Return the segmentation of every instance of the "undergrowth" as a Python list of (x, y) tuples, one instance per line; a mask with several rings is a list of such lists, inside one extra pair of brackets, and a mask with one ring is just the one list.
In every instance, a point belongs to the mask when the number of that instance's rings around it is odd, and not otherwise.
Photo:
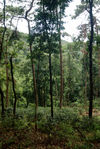
[[(47, 135), (50, 142), (56, 142), (54, 143), (60, 142), (60, 144), (64, 146), (65, 149), (69, 148), (74, 149), (93, 149), (95, 148), (95, 144), (98, 144), (100, 139), (100, 119), (94, 117), (93, 119), (89, 119), (88, 116), (80, 116), (79, 112), (77, 108), (72, 106), (73, 107), (68, 107), (60, 109), (55, 107), (54, 110), (54, 116), (55, 117), (51, 118), (50, 113), (50, 109), (49, 107), (43, 108), (44, 107), (39, 107), (38, 112), (38, 122), (37, 120), (38, 127), (38, 131)], [(12, 110), (12, 108), (9, 108), (6, 110), (4, 119), (1, 118), (0, 121), (0, 127), (3, 128), (7, 129), (11, 129), (11, 128), (15, 130), (20, 131), (24, 129), (33, 129), (35, 125), (34, 114), (34, 106), (30, 106), (29, 108), (23, 108), (21, 107), (17, 109), (17, 112), (15, 117), (13, 117)], [(11, 143), (13, 139), (11, 137), (10, 140)], [(83, 111), (84, 113), (84, 108)], [(99, 149), (97, 146), (96, 147)]]

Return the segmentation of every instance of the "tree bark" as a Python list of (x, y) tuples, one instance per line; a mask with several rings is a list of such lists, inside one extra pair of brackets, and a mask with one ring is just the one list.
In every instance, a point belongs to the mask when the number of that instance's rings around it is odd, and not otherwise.
[(8, 94), (9, 82), (8, 69), (8, 64), (7, 51), (7, 45), (6, 47), (6, 52), (5, 56), (6, 68), (6, 109), (8, 106)]
[[(57, 79), (55, 79), (55, 86), (56, 94), (56, 98), (59, 99), (58, 88)], [(57, 100), (55, 98), (55, 108), (57, 106), (56, 102)]]
[(45, 103), (45, 94), (46, 90), (44, 86), (44, 91), (43, 102), (43, 106), (45, 107), (46, 106)]
[(0, 88), (1, 100), (2, 111), (1, 112), (1, 116), (4, 116), (4, 97), (3, 92), (1, 88), (0, 86)]
[(11, 72), (12, 82), (13, 91), (15, 100), (14, 102), (13, 113), (14, 117), (16, 113), (16, 104), (17, 100), (15, 88), (15, 84), (14, 80), (13, 69), (12, 57), (10, 57)]
[[(37, 88), (35, 74), (35, 70), (34, 61), (32, 57), (32, 44), (30, 40), (29, 45), (29, 47), (31, 58), (32, 71), (33, 75), (33, 83), (35, 95), (35, 128), (37, 131), (37, 118), (38, 104), (38, 97)], [(27, 21), (28, 25), (29, 38), (30, 36), (31, 38), (30, 24), (30, 20), (28, 19), (28, 15), (31, 10), (33, 6), (34, 0), (32, 0), (30, 4), (30, 8), (26, 11), (24, 19)]]
[(50, 80), (50, 95), (51, 107), (51, 116), (53, 119), (53, 103), (52, 90), (52, 72), (51, 59), (51, 53), (49, 48), (49, 68)]
[[(47, 25), (46, 18), (44, 22), (45, 24), (45, 29), (47, 37), (48, 50), (49, 54), (49, 71), (50, 83), (49, 81), (50, 85), (50, 94), (51, 108), (51, 116), (53, 119), (53, 97), (52, 93), (53, 89), (52, 82), (52, 68), (51, 55), (51, 51), (52, 49), (49, 37), (47, 29)], [(43, 14), (45, 11), (44, 6), (44, 2), (43, 5)], [(50, 12), (51, 14), (51, 9)], [(51, 35), (52, 37), (52, 32)]]
[(59, 44), (60, 58), (60, 108), (62, 108), (63, 98), (63, 65), (62, 62), (63, 64), (62, 59), (62, 50), (61, 39), (61, 35), (60, 26), (59, 28)]
[(3, 26), (4, 30), (3, 31), (1, 40), (0, 45), (0, 59), (1, 61), (3, 49), (4, 43), (5, 34), (6, 30), (5, 17), (6, 17), (5, 14), (6, 0), (3, 0), (3, 6), (4, 4), (3, 11)]
[[(100, 47), (98, 41), (98, 39), (96, 43), (98, 54), (98, 64), (99, 68), (98, 73), (98, 79), (100, 85)], [(98, 27), (96, 18), (95, 19), (96, 34), (98, 38), (99, 32), (99, 28)], [(96, 96), (99, 97), (100, 96), (99, 89), (98, 87), (96, 91)]]
[[(59, 46), (60, 60), (60, 108), (62, 108), (63, 102), (63, 62), (62, 53), (62, 49), (61, 36), (61, 9), (60, 12), (58, 12), (58, 8), (56, 8), (57, 22), (57, 27), (59, 38)], [(58, 13), (59, 13), (59, 17), (58, 18)]]
[[(3, 0), (3, 6), (4, 4), (3, 9), (3, 26), (4, 28), (0, 42), (0, 61), (1, 63), (2, 56), (4, 45), (4, 39), (6, 30), (5, 17), (5, 10), (6, 4), (6, 0)], [(4, 113), (4, 96), (3, 92), (1, 88), (1, 85), (0, 87), (1, 101), (2, 106), (2, 110), (1, 114), (3, 117)]]
[(37, 131), (37, 118), (38, 104), (38, 97), (37, 88), (35, 74), (35, 67), (33, 62), (32, 53), (32, 45), (30, 45), (30, 49), (31, 59), (32, 68), (33, 76), (33, 83), (35, 95), (35, 121), (36, 123), (35, 128)]
[(90, 35), (89, 50), (89, 70), (90, 84), (90, 88), (89, 103), (89, 118), (92, 118), (93, 102), (93, 74), (92, 70), (93, 64), (92, 56), (93, 46), (93, 36), (94, 32), (93, 23), (93, 0), (89, 0), (90, 13), (89, 11), (90, 15), (90, 20), (91, 30)]
[[(35, 128), (37, 131), (37, 118), (38, 104), (38, 97), (37, 88), (35, 74), (35, 68), (33, 59), (32, 54), (32, 44), (33, 43), (29, 42), (29, 47), (31, 58), (32, 71), (33, 75), (33, 84), (35, 95)], [(28, 24), (29, 38), (31, 36), (30, 27), (30, 23), (28, 19), (26, 19), (28, 23)]]

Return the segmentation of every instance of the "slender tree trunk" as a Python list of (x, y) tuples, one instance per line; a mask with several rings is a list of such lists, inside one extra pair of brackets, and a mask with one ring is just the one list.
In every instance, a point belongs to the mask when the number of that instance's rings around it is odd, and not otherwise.
[(45, 94), (46, 90), (44, 86), (44, 92), (43, 101), (43, 105), (45, 108)]
[(90, 71), (89, 69), (90, 81), (90, 89), (89, 104), (89, 118), (92, 118), (93, 102), (93, 74), (92, 69), (93, 65), (92, 58), (93, 44), (93, 36), (94, 32), (93, 27), (93, 10), (92, 12), (93, 6), (93, 0), (89, 0), (90, 12), (90, 19), (91, 29), (90, 36), (89, 51), (89, 59), (90, 67), (89, 65)]
[[(98, 67), (99, 65), (98, 77), (99, 85), (100, 83), (100, 47), (98, 42), (97, 40), (96, 47), (97, 45), (98, 57)], [(96, 34), (98, 38), (99, 32), (98, 25), (97, 24), (97, 20), (95, 20), (96, 30)], [(96, 92), (96, 96), (99, 97), (99, 89), (97, 88)], [(96, 18), (95, 17), (95, 19), (96, 19)]]
[[(56, 94), (56, 98), (59, 99), (58, 89), (57, 80), (56, 78), (55, 80), (55, 86)], [(55, 98), (55, 106), (57, 106), (56, 102), (57, 100)]]
[(38, 100), (39, 98), (38, 105), (40, 103), (41, 105), (41, 101), (40, 88), (40, 84), (39, 79), (40, 67), (40, 55), (39, 57), (37, 69), (36, 80), (37, 88)]
[(13, 69), (12, 57), (10, 57), (11, 72), (12, 82), (13, 91), (15, 100), (14, 102), (13, 113), (15, 117), (16, 111), (16, 106), (17, 100), (15, 88), (15, 84), (14, 80)]
[[(4, 28), (1, 39), (0, 40), (0, 61), (1, 63), (2, 56), (4, 45), (4, 39), (6, 30), (5, 19), (5, 10), (6, 4), (6, 0), (3, 0), (3, 26)], [(4, 113), (4, 96), (3, 92), (1, 88), (1, 85), (0, 87), (1, 101), (2, 110), (1, 114), (3, 117)]]
[(42, 87), (41, 90), (41, 106), (44, 106), (44, 92)]
[(4, 41), (6, 29), (5, 18), (6, 17), (5, 12), (6, 4), (6, 0), (3, 0), (3, 27), (4, 29), (2, 35), (0, 46), (0, 61), (2, 57), (3, 50), (4, 46), (3, 48), (4, 44)]
[[(35, 128), (37, 131), (37, 117), (38, 103), (38, 99), (37, 88), (35, 74), (35, 69), (34, 62), (32, 56), (32, 45), (31, 40), (29, 43), (29, 47), (31, 58), (32, 71), (33, 75), (33, 83), (35, 95)], [(28, 15), (29, 13), (33, 7), (34, 0), (32, 0), (30, 4), (30, 8), (26, 11), (25, 16), (26, 17), (24, 17), (28, 24), (29, 37), (31, 37), (30, 24), (30, 20), (29, 22)]]
[(38, 82), (39, 77), (40, 65), (40, 56), (39, 55), (38, 60), (37, 73), (37, 78), (36, 82)]
[[(46, 35), (47, 35), (47, 44), (48, 44), (48, 50), (49, 50), (50, 101), (51, 101), (51, 116), (53, 118), (53, 95), (52, 95), (53, 87), (52, 87), (52, 63), (51, 63), (51, 50), (52, 48), (51, 48), (50, 40), (49, 39), (48, 31), (47, 31), (47, 23), (45, 18), (44, 24), (45, 24), (45, 31), (46, 31)], [(44, 3), (43, 3), (43, 14), (45, 12), (45, 9), (44, 9)], [(51, 10), (50, 10), (50, 13), (51, 13)], [(51, 33), (51, 36), (52, 36), (52, 33)], [(42, 1), (43, 2), (43, 1)], [(50, 48), (51, 48), (51, 49)]]
[[(38, 104), (38, 98), (37, 87), (35, 75), (35, 68), (33, 59), (32, 54), (32, 44), (30, 41), (29, 46), (29, 47), (31, 58), (32, 71), (33, 75), (33, 84), (35, 95), (35, 128), (37, 131), (37, 118)], [(30, 23), (28, 19), (26, 19), (28, 23), (28, 24), (29, 38), (31, 36), (30, 27)]]
[(33, 76), (33, 83), (35, 95), (35, 123), (36, 121), (35, 126), (36, 131), (37, 129), (37, 118), (38, 104), (38, 97), (37, 88), (35, 74), (35, 67), (33, 62), (32, 53), (32, 45), (30, 45), (30, 49), (31, 59), (32, 68)]
[(51, 116), (53, 119), (53, 103), (52, 90), (52, 72), (51, 59), (51, 53), (49, 48), (49, 68), (50, 80), (50, 95), (51, 107)]
[(64, 89), (63, 84), (63, 62), (62, 53), (62, 49), (61, 36), (61, 11), (60, 9), (59, 16), (58, 18), (58, 8), (56, 9), (57, 21), (57, 26), (59, 37), (59, 46), (60, 60), (60, 108), (62, 108), (63, 102), (63, 87)]
[(62, 56), (62, 50), (61, 39), (61, 35), (60, 26), (59, 28), (59, 44), (60, 58), (60, 108), (62, 108), (63, 98), (63, 69)]
[(9, 82), (8, 69), (8, 64), (7, 51), (7, 46), (6, 48), (6, 53), (5, 57), (6, 67), (6, 109), (8, 106), (8, 94)]
[[(39, 118), (37, 118), (38, 104), (38, 96), (37, 87), (35, 75), (35, 67), (34, 62), (32, 56), (32, 45), (33, 44), (29, 43), (30, 50), (31, 60), (32, 69), (33, 77), (33, 83), (35, 95), (35, 128), (37, 131), (37, 119)], [(30, 24), (28, 19), (26, 17), (26, 19), (28, 23), (29, 37), (31, 36), (30, 31)]]
[[(99, 85), (100, 88), (100, 47), (98, 45), (98, 62), (99, 70), (98, 75), (98, 79), (99, 83), (98, 81)], [(100, 94), (99, 87), (97, 93), (98, 91), (98, 95), (97, 95), (99, 98)]]
[(8, 95), (9, 83), (8, 70), (8, 66), (6, 66), (6, 107), (8, 107), (8, 103), (9, 99), (8, 101)]
[(2, 108), (1, 115), (4, 116), (4, 97), (3, 92), (1, 88), (0, 86), (0, 88), (1, 100), (1, 104)]

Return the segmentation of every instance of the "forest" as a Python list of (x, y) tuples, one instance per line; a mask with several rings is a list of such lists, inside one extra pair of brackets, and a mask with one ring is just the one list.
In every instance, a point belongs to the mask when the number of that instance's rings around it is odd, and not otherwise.
[[(77, 0), (1, 0), (0, 3), (0, 149), (100, 149), (100, 14), (100, 0), (80, 0), (80, 4), (77, 4)], [(82, 24), (80, 20), (80, 25), (77, 28), (79, 34), (73, 37), (66, 32), (64, 19), (68, 23), (67, 10), (72, 2), (76, 2), (76, 7), (74, 13), (71, 17), (72, 20), (76, 20), (80, 17), (85, 16), (86, 20), (86, 23)], [(23, 19), (27, 25), (27, 33), (25, 32), (19, 31), (18, 26), (24, 28), (24, 22), (22, 27), (20, 23)], [(71, 41), (66, 40), (67, 37), (71, 38)], [(73, 30), (72, 25), (69, 30)]]

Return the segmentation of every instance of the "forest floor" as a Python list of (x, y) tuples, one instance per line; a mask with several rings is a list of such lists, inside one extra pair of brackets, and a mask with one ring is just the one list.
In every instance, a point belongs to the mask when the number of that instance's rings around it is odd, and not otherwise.
[[(79, 116), (78, 118), (75, 110), (72, 106), (70, 109), (66, 108), (59, 112), (57, 108), (58, 114), (55, 110), (55, 116), (53, 120), (49, 118), (47, 121), (47, 117), (43, 117), (45, 112), (43, 108), (40, 108), (39, 115), (40, 115), (40, 119), (38, 122), (38, 129), (39, 130), (35, 131), (34, 124), (32, 121), (28, 122), (21, 118), (23, 120), (17, 119), (14, 121), (9, 117), (5, 118), (5, 120), (1, 120), (0, 123), (0, 149), (100, 149), (100, 110), (96, 108), (96, 110), (94, 107), (93, 114), (93, 119), (91, 122), (88, 118), (88, 112), (82, 112), (80, 109)], [(28, 115), (28, 119), (30, 116), (32, 119), (33, 112), (31, 116)], [(20, 113), (22, 113), (23, 109), (21, 110), (20, 108)], [(27, 114), (31, 113), (26, 109), (25, 110), (29, 113)], [(50, 113), (49, 109), (45, 109)], [(31, 108), (28, 110), (32, 111)]]
[(0, 140), (2, 141), (1, 149), (57, 149), (61, 148), (62, 149), (64, 148), (64, 143), (66, 142), (60, 142), (62, 141), (58, 142), (55, 137), (55, 139), (49, 138), (51, 137), (46, 134), (42, 133), (38, 131), (37, 132), (33, 129), (31, 127), (30, 131), (29, 129), (25, 129), (18, 131), (17, 131), (13, 129), (5, 130), (7, 129), (0, 130), (1, 138)]
[[(42, 133), (38, 131), (36, 132), (34, 128), (18, 130), (10, 129), (1, 129), (0, 127), (0, 136), (1, 134), (0, 140), (1, 144), (0, 145), (1, 148), (0, 149), (100, 149), (100, 140), (92, 141), (87, 143), (87, 142), (84, 141), (83, 140), (84, 135), (83, 137), (80, 131), (79, 134), (75, 134), (78, 135), (81, 137), (78, 141), (76, 138), (73, 142), (70, 142), (70, 147), (69, 144), (69, 140), (66, 139), (66, 138), (62, 140), (56, 138), (58, 137), (55, 136), (51, 137), (50, 135), (43, 133)], [(82, 147), (83, 142), (84, 142), (84, 145)]]

